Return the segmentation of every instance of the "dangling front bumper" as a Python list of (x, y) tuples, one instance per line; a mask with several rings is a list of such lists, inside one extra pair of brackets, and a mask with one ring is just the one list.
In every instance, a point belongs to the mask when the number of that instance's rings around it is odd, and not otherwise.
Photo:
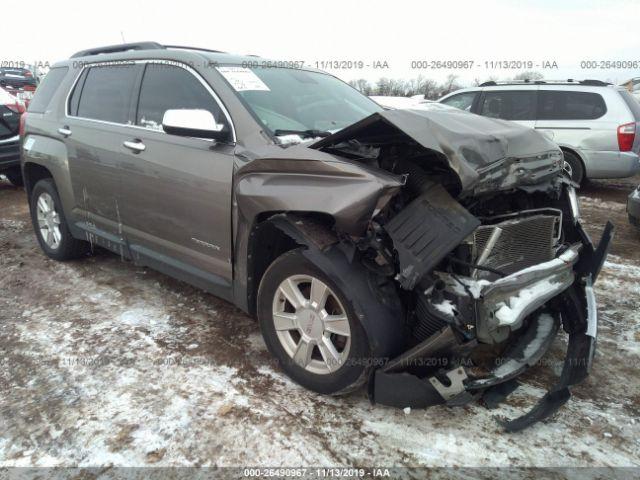
[[(502, 317), (506, 324), (521, 323), (525, 317), (531, 316), (526, 329), (504, 353), (491, 371), (480, 377), (465, 365), (447, 366), (440, 363), (447, 352), (475, 348), (475, 342), (460, 344), (451, 327), (447, 326), (374, 372), (370, 378), (369, 395), (372, 402), (398, 407), (422, 408), (438, 404), (461, 405), (483, 396), (486, 404), (497, 404), (516, 387), (515, 378), (540, 361), (550, 346), (561, 325), (569, 335), (568, 346), (561, 375), (558, 381), (531, 411), (516, 419), (502, 422), (507, 431), (517, 431), (551, 415), (570, 398), (570, 387), (584, 380), (589, 374), (595, 353), (598, 317), (593, 285), (604, 263), (613, 235), (613, 224), (607, 224), (599, 244), (595, 248), (577, 220), (575, 222), (583, 241), (567, 250), (557, 258), (544, 264), (517, 272), (494, 282), (486, 282), (476, 287), (474, 295), (483, 302), (480, 314)], [(526, 295), (509, 311), (504, 311), (505, 300), (517, 290), (534, 289), (539, 295)], [(441, 366), (437, 374), (422, 376), (413, 373), (415, 365)], [(543, 304), (552, 307), (540, 311)]]

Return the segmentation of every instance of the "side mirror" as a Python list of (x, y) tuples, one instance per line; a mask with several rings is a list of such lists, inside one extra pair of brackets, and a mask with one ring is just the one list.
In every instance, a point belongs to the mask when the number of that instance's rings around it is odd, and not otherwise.
[(225, 125), (217, 123), (211, 112), (201, 109), (172, 109), (165, 112), (163, 118), (162, 126), (164, 131), (169, 134), (183, 136), (213, 139), (219, 141), (227, 141), (231, 138), (229, 130)]

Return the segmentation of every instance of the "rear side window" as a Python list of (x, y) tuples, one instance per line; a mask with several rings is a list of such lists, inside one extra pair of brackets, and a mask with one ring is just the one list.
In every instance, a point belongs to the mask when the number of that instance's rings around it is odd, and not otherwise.
[(84, 82), (89, 71), (89, 69), (85, 69), (82, 73), (77, 81), (69, 99), (69, 103), (68, 107), (69, 115), (73, 116), (77, 116), (79, 102)]
[(640, 121), (640, 103), (632, 94), (625, 90), (620, 90), (619, 92), (625, 102), (629, 108), (633, 115), (636, 121)]
[(29, 105), (28, 112), (44, 113), (68, 71), (68, 67), (57, 67), (50, 70), (38, 87), (34, 96)]
[[(124, 124), (128, 123), (131, 97), (138, 70), (137, 65), (108, 65), (91, 67), (86, 75), (83, 85), (76, 86), (82, 88), (77, 106), (77, 116), (85, 118)], [(71, 99), (75, 101), (75, 91)]]
[(163, 64), (148, 64), (143, 77), (138, 106), (136, 124), (154, 130), (162, 130), (162, 122), (165, 111), (172, 109), (202, 109), (210, 111), (218, 123), (224, 122), (224, 116), (216, 101), (205, 87), (192, 73), (178, 66)]
[(543, 120), (586, 120), (601, 118), (607, 111), (605, 102), (601, 95), (593, 92), (561, 91), (553, 91), (541, 90), (539, 93), (539, 102), (538, 119)]
[(536, 111), (536, 91), (487, 91), (484, 95), (482, 103), (480, 107), (480, 114), (488, 117), (509, 120), (534, 120)]
[(446, 105), (466, 111), (470, 111), (478, 92), (464, 92), (452, 96), (440, 102)]

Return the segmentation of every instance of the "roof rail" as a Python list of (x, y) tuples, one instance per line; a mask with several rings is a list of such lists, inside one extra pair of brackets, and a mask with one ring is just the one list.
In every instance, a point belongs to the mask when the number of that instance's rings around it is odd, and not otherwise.
[(186, 46), (172, 45), (164, 45), (163, 48), (172, 49), (189, 50), (193, 50), (206, 52), (213, 53), (228, 53), (222, 51), (203, 48)]
[(612, 84), (604, 81), (592, 79), (578, 80), (571, 79), (563, 80), (537, 80), (526, 79), (522, 80), (496, 81), (488, 81), (479, 85), (479, 87), (485, 87), (503, 85), (522, 85), (526, 84), (545, 85), (574, 85), (597, 86), (607, 86)]
[(579, 82), (579, 83), (583, 85), (602, 86), (612, 85), (611, 83), (593, 79), (586, 79)]
[(69, 58), (74, 58), (102, 54), (122, 52), (133, 50), (146, 50), (169, 49), (191, 50), (215, 53), (227, 53), (221, 51), (203, 48), (186, 46), (172, 45), (162, 45), (156, 42), (139, 42), (135, 43), (126, 43), (115, 45), (94, 48), (80, 51), (74, 54)]
[(69, 58), (75, 58), (94, 55), (112, 53), (123, 52), (131, 50), (150, 50), (161, 49), (165, 48), (161, 44), (154, 42), (138, 42), (136, 43), (126, 43), (115, 45), (94, 48), (80, 51), (74, 54)]

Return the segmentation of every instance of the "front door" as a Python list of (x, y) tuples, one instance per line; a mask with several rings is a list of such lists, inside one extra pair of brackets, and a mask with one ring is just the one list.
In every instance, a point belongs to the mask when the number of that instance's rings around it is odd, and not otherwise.
[(191, 69), (173, 64), (149, 62), (145, 63), (134, 126), (130, 128), (127, 142), (128, 154), (122, 168), (122, 216), (129, 247), (136, 259), (213, 291), (230, 286), (232, 275), (231, 252), (231, 199), (234, 146), (215, 142), (211, 140), (170, 135), (162, 130), (162, 117), (168, 109), (204, 109), (210, 111), (218, 122), (228, 122), (210, 87)]

